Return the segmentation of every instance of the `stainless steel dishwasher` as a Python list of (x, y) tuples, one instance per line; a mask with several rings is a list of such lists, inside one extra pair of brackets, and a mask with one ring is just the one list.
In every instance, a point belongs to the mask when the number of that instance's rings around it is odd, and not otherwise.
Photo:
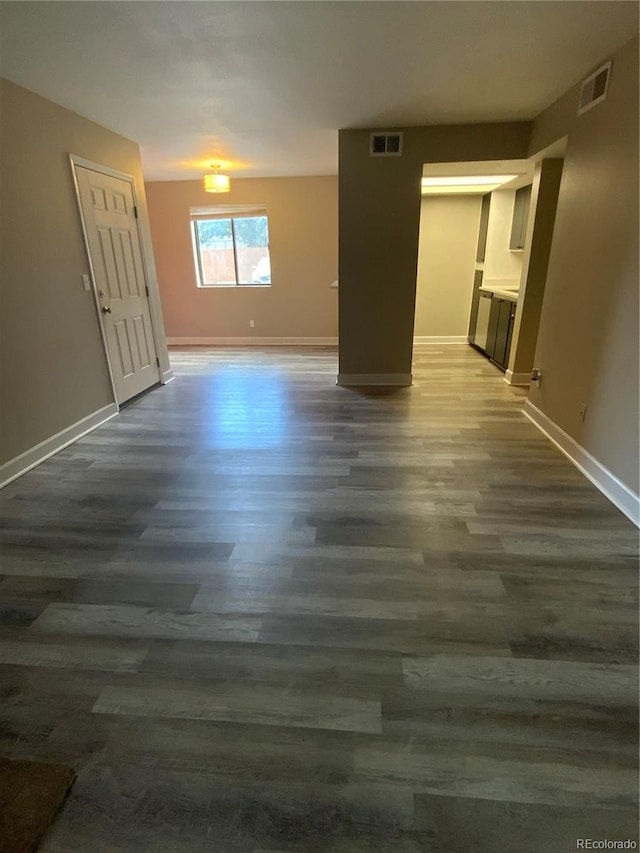
[(487, 346), (487, 341), (490, 315), (493, 293), (480, 290), (480, 297), (476, 325), (475, 341), (474, 342), (476, 346), (486, 352)]

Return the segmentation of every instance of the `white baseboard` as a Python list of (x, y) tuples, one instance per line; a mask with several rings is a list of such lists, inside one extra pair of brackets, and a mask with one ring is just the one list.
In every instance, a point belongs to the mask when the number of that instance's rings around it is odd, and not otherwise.
[(508, 385), (525, 386), (529, 386), (531, 383), (531, 372), (521, 373), (515, 373), (507, 368), (505, 373), (504, 380)]
[(414, 336), (413, 341), (414, 345), (440, 345), (463, 344), (468, 344), (468, 338), (465, 334), (464, 336)]
[(616, 476), (540, 410), (527, 400), (524, 406), (523, 412), (573, 463), (606, 497), (638, 527), (640, 527), (640, 497), (636, 494)]
[(5, 486), (104, 423), (118, 414), (118, 408), (115, 403), (111, 403), (75, 423), (0, 466), (0, 488)]
[(166, 342), (170, 346), (338, 346), (338, 337), (169, 337)]
[(337, 383), (340, 386), (410, 386), (412, 383), (412, 373), (403, 374), (395, 373), (390, 374), (338, 374)]
[(163, 385), (173, 381), (175, 377), (173, 373), (172, 369), (167, 369), (169, 370), (162, 371), (161, 382)]

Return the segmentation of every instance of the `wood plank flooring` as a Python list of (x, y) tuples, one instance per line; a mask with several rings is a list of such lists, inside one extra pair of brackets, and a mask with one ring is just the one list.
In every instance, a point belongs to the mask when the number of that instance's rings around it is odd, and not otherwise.
[(523, 392), (508, 387), (497, 370), (469, 347), (420, 348), (414, 360), (415, 386), (391, 391), (336, 388), (337, 356), (331, 349), (185, 350), (171, 353), (176, 379), (0, 492), (2, 555), (0, 587), (0, 754), (70, 764), (79, 775), (71, 796), (42, 848), (45, 853), (473, 853), (561, 853), (577, 849), (577, 838), (637, 841), (638, 532), (522, 415)]

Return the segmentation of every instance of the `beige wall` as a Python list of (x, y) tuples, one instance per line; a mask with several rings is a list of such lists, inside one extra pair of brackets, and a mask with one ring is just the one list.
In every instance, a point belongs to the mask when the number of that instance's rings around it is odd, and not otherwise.
[[(147, 187), (150, 221), (166, 327), (169, 338), (282, 337), (337, 337), (337, 291), (328, 287), (337, 277), (337, 177), (234, 179), (231, 193), (215, 196), (205, 192), (200, 181), (149, 182)], [(189, 216), (190, 207), (250, 204), (263, 205), (268, 211), (272, 281), (271, 287), (197, 288)], [(250, 329), (249, 320), (254, 320), (256, 326)]]
[(466, 337), (468, 331), (481, 205), (481, 195), (424, 196), (421, 206), (414, 336), (423, 336)]
[[(544, 372), (540, 388), (532, 387), (529, 400), (634, 491), (638, 493), (638, 250), (638, 38), (615, 54), (607, 99), (581, 116), (576, 116), (579, 87), (573, 88), (535, 122), (530, 149), (532, 154), (564, 135), (568, 136), (534, 365)], [(581, 421), (580, 408), (587, 403), (586, 419)]]
[(515, 190), (498, 190), (491, 193), (491, 198), (484, 266), (484, 280), (491, 279), (507, 280), (517, 286), (520, 282), (523, 256), (522, 252), (509, 251), (515, 196)]
[(339, 134), (339, 303), (340, 375), (397, 375), (403, 382), (410, 378), (414, 319), (420, 209), (420, 180), (424, 163), (522, 158), (526, 156), (530, 127), (528, 123), (403, 128), (404, 144), (402, 157), (381, 158), (369, 156), (370, 130), (341, 130)]
[(522, 274), (514, 329), (509, 361), (509, 369), (518, 379), (524, 375), (530, 375), (532, 370), (546, 283), (551, 244), (552, 244), (559, 188), (564, 161), (557, 159), (544, 159), (536, 163), (532, 186), (531, 202), (527, 226), (526, 249), (522, 257)]
[[(0, 235), (2, 247), (1, 375), (0, 394), (3, 419), (0, 462), (8, 461), (114, 401), (92, 293), (83, 290), (81, 274), (89, 272), (68, 157), (71, 153), (135, 176), (145, 254), (150, 267), (150, 287), (153, 299), (157, 294), (150, 244), (138, 145), (5, 80), (0, 82), (1, 135), (0, 180)], [(160, 346), (161, 367), (168, 370), (167, 350)]]

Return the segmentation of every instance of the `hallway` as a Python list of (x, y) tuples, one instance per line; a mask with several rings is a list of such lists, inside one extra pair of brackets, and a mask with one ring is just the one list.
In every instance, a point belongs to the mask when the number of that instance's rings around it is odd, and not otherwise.
[(421, 347), (414, 356), (414, 386), (390, 391), (337, 388), (337, 354), (331, 349), (192, 349), (171, 353), (176, 380), (142, 398), (106, 424), (1, 491), (2, 557), (0, 588), (0, 754), (71, 764), (80, 777), (42, 848), (43, 853), (484, 853), (562, 853), (576, 849), (576, 838), (637, 840), (638, 532), (521, 413), (523, 391), (508, 387), (493, 365), (466, 346)]

